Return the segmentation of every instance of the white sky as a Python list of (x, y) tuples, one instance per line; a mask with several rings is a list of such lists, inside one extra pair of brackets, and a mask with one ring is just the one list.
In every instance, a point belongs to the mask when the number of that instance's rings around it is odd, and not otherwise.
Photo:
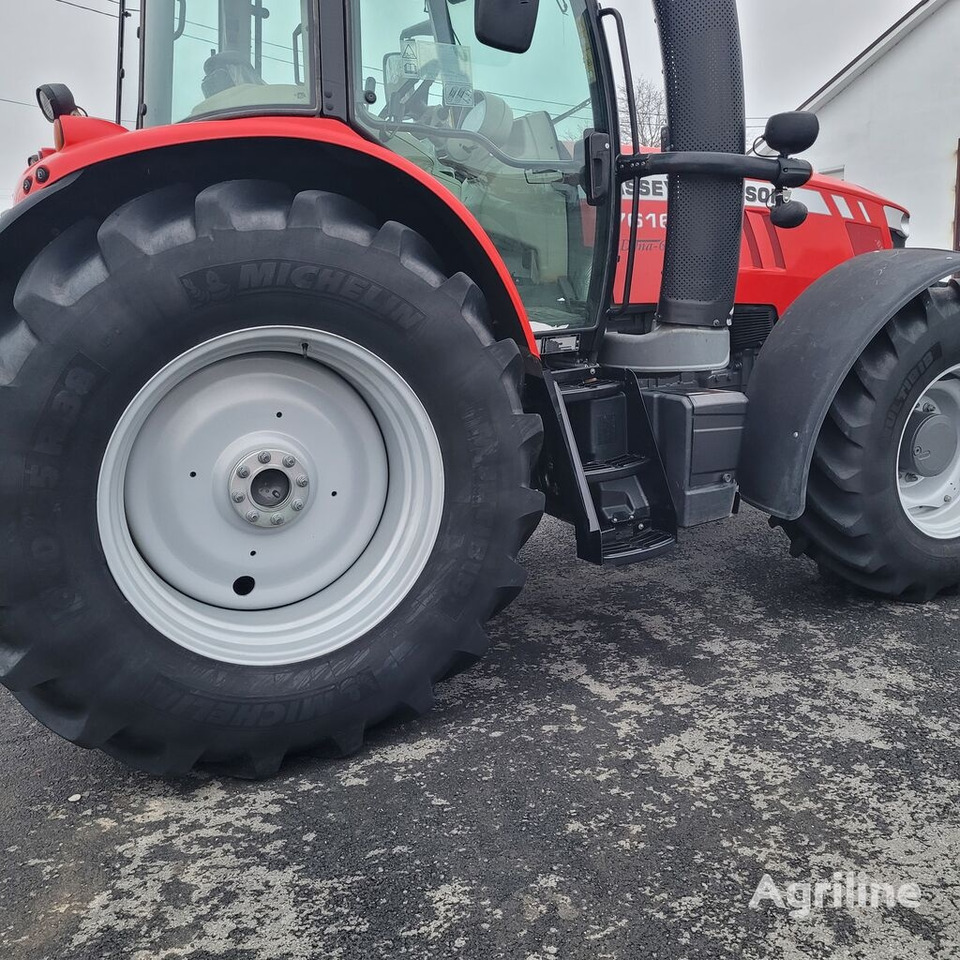
[[(41, 82), (67, 82), (89, 114), (114, 118), (116, 34), (116, 0), (70, 0), (91, 10), (69, 5), (65, 0), (0, 0), (0, 209), (7, 206), (29, 155), (51, 142), (51, 130), (35, 105), (34, 91)], [(910, 8), (915, 0), (806, 0), (802, 3), (779, 0), (740, 0), (744, 40), (749, 124), (757, 124), (771, 112), (794, 108)], [(660, 66), (651, 6), (647, 0), (613, 0), (629, 21), (635, 73), (659, 75)]]

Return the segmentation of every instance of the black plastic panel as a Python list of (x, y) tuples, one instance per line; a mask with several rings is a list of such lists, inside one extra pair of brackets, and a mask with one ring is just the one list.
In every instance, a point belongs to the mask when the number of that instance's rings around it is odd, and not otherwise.
[(748, 404), (744, 394), (728, 391), (676, 387), (643, 393), (644, 401), (648, 408), (681, 528), (727, 518), (733, 511), (736, 488), (735, 480)]

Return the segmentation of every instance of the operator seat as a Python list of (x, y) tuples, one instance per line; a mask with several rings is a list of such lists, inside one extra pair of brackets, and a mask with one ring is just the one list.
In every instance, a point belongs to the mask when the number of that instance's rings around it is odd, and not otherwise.
[(238, 52), (227, 52), (212, 55), (204, 64), (205, 77), (202, 82), (202, 90), (205, 98), (208, 99), (230, 88), (242, 85), (267, 85), (247, 59)]

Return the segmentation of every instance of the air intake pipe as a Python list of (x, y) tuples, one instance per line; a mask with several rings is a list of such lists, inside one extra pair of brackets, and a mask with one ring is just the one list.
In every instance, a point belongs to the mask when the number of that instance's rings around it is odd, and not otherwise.
[[(723, 153), (745, 155), (745, 103), (742, 52), (736, 0), (654, 0), (661, 40), (667, 98), (668, 124), (666, 151)], [(657, 316), (660, 324), (727, 329), (733, 306), (739, 267), (743, 212), (743, 180), (704, 174), (676, 173), (669, 176), (668, 224), (661, 296)]]

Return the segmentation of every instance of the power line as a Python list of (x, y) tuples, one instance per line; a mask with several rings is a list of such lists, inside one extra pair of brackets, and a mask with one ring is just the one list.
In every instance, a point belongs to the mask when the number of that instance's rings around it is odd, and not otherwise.
[(74, 2), (74, 0), (53, 0), (55, 2), (82, 10), (102, 15), (116, 20), (117, 15), (111, 12), (88, 6), (80, 3)]
[(0, 97), (0, 102), (34, 108), (38, 107), (36, 101), (32, 103), (16, 99), (12, 99), (3, 97)]

